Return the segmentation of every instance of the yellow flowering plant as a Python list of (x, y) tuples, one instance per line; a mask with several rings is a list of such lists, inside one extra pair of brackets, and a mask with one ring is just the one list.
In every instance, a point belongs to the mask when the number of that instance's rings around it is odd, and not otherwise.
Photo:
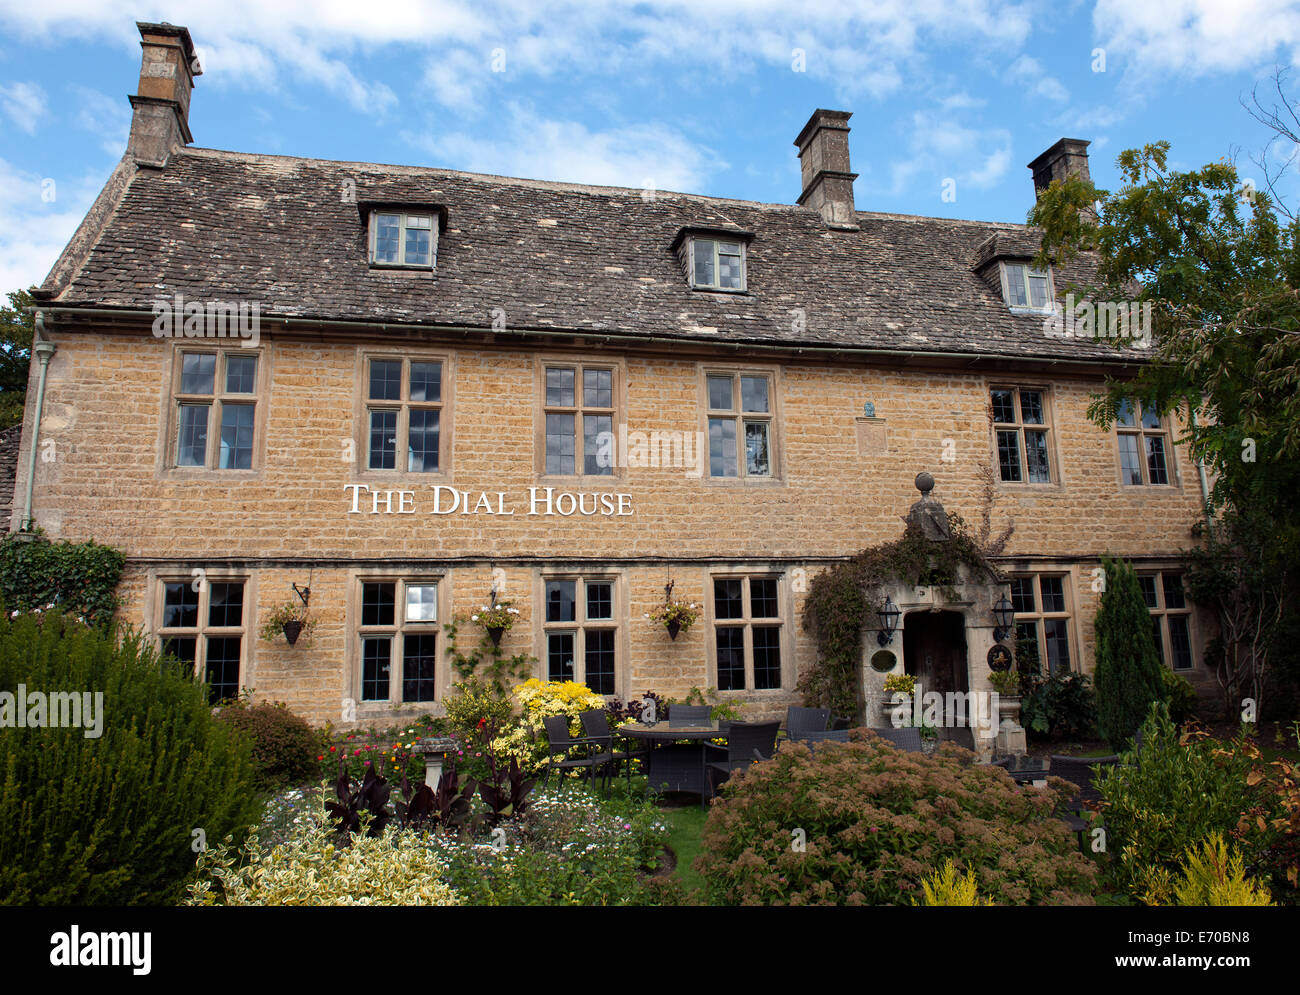
[(586, 685), (572, 681), (544, 681), (532, 678), (512, 688), (512, 696), (518, 704), (522, 721), (493, 741), (493, 747), (506, 757), (515, 757), (523, 768), (538, 771), (545, 765), (547, 754), (546, 740), (542, 721), (544, 717), (561, 715), (567, 718), (571, 734), (578, 738), (583, 735), (579, 716), (585, 711), (605, 708), (605, 697), (590, 690)]

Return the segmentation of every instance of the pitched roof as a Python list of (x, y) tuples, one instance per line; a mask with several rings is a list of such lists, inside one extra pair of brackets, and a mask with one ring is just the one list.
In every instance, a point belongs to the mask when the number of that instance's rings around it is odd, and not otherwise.
[[(265, 316), (487, 328), (497, 307), (512, 329), (572, 330), (724, 341), (1074, 359), (1117, 357), (1110, 343), (1046, 336), (1042, 316), (1012, 314), (977, 267), (994, 253), (1030, 254), (1038, 245), (1033, 230), (1020, 225), (858, 212), (859, 231), (829, 231), (813, 209), (681, 194), (503, 178), (428, 168), (342, 162), (182, 148), (163, 169), (136, 168), (97, 204), (98, 220), (54, 268), (45, 288), (59, 304), (149, 309), (154, 301), (181, 292), (188, 300), (256, 301)], [(446, 208), (446, 228), (438, 241), (436, 273), (380, 270), (367, 264), (367, 231), (358, 202), (438, 204)], [(691, 290), (671, 246), (679, 230), (692, 227), (737, 229), (754, 234), (748, 245), (748, 294)], [(1087, 274), (1066, 272), (1057, 289)]]

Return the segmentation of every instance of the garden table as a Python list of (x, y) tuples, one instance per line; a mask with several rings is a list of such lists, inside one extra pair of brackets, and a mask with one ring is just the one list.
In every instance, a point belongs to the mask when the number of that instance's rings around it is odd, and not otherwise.
[(705, 763), (705, 743), (713, 739), (727, 739), (727, 728), (716, 721), (696, 725), (674, 724), (669, 719), (650, 726), (639, 723), (633, 723), (617, 727), (618, 734), (649, 743), (646, 759), (647, 787), (665, 791), (681, 791), (700, 795), (702, 807), (707, 794), (708, 786)]
[(1007, 768), (1007, 772), (1017, 784), (1031, 784), (1037, 787), (1044, 786), (1048, 775), (1048, 764), (1039, 758), (1025, 756), (1027, 757), (1017, 757), (1018, 765)]

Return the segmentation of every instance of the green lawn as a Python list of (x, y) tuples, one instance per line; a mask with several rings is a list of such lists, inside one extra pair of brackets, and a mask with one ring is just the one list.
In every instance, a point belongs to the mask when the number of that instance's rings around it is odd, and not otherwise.
[(697, 803), (688, 802), (684, 804), (661, 807), (661, 811), (670, 828), (668, 844), (676, 855), (677, 861), (675, 876), (688, 892), (703, 888), (703, 881), (693, 868), (694, 861), (702, 852), (701, 837), (707, 816), (707, 809), (701, 809)]
[[(675, 877), (688, 892), (701, 888), (703, 881), (693, 868), (694, 859), (702, 852), (700, 839), (708, 813), (708, 809), (700, 807), (697, 795), (673, 793), (661, 798), (657, 806), (660, 813), (669, 828), (668, 845), (676, 856)], [(609, 796), (638, 802), (645, 797), (646, 783), (644, 776), (634, 775), (629, 783), (620, 779), (611, 784)]]

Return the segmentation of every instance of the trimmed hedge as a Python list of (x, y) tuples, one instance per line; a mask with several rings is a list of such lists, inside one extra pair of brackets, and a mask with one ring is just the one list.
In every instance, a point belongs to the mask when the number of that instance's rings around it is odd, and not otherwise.
[(0, 619), (0, 692), (79, 692), (102, 693), (101, 735), (88, 739), (84, 727), (20, 728), (9, 722), (0, 727), (0, 904), (85, 905), (173, 904), (183, 896), (185, 881), (192, 876), (198, 839), (215, 843), (229, 834), (241, 836), (261, 813), (251, 789), (250, 745), (241, 735), (213, 718), (202, 685), (162, 664), (157, 653), (136, 634), (90, 628), (54, 612)]

